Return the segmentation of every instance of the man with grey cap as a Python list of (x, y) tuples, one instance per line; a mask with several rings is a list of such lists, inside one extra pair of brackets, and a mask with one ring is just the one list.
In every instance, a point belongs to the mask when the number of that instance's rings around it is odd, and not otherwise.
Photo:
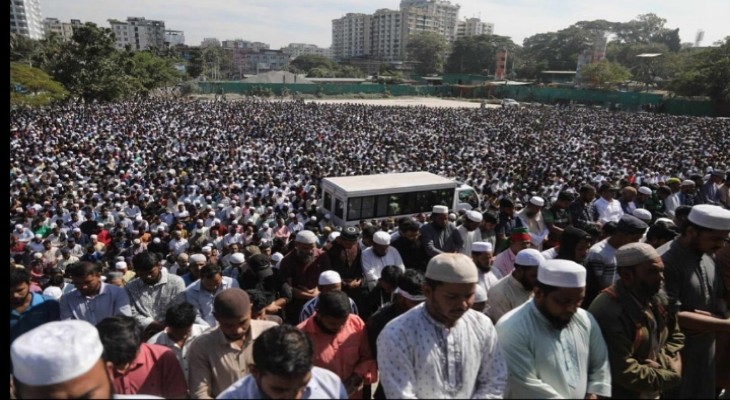
[(296, 325), (303, 305), (308, 301), (318, 296), (317, 284), (321, 272), (330, 268), (323, 251), (315, 247), (318, 239), (314, 231), (304, 230), (297, 233), (293, 251), (289, 252), (280, 262), (279, 270), (281, 278), (288, 284), (292, 292), (292, 300), (285, 305), (285, 319), (288, 323)]
[(730, 321), (724, 296), (724, 288), (721, 275), (717, 269), (714, 254), (724, 246), (730, 232), (730, 211), (714, 205), (697, 205), (692, 207), (687, 219), (680, 227), (681, 235), (672, 241), (669, 250), (661, 256), (665, 266), (665, 287), (670, 300), (679, 304), (679, 326), (686, 335), (685, 346), (682, 350), (682, 381), (680, 386), (664, 393), (665, 398), (715, 398), (715, 336), (717, 332), (730, 332)]
[(88, 322), (80, 320), (66, 320), (46, 323), (22, 335), (11, 345), (10, 353), (14, 369), (13, 388), (17, 398), (113, 398), (114, 394), (110, 371), (111, 366), (102, 359), (103, 347), (97, 329)]
[(490, 317), (495, 324), (505, 314), (511, 310), (523, 304), (532, 297), (533, 289), (537, 281), (537, 270), (541, 262), (545, 260), (541, 252), (535, 249), (524, 249), (517, 253), (515, 260), (515, 267), (511, 274), (490, 288), (488, 293), (486, 314)]
[(662, 289), (664, 265), (660, 256), (651, 245), (644, 243), (633, 243), (621, 247), (616, 253), (619, 280), (596, 297), (588, 310), (596, 319), (604, 336), (609, 353), (612, 379), (612, 398), (658, 398), (664, 390), (680, 384), (682, 364), (679, 353), (684, 345), (684, 335), (679, 329), (676, 306), (669, 306), (666, 294)]
[(477, 268), (470, 258), (462, 254), (439, 254), (432, 258), (427, 265), (423, 293), (426, 299), (424, 303), (416, 306), (389, 323), (377, 338), (377, 358), (380, 370), (380, 382), (387, 398), (500, 398), (505, 390), (507, 371), (493, 324), (486, 315), (472, 309), (478, 276)]
[(424, 225), (420, 229), (420, 241), (428, 256), (431, 257), (443, 253), (452, 253), (461, 251), (463, 247), (463, 241), (455, 225), (448, 220), (448, 207), (441, 205), (437, 205), (432, 208), (432, 213), (430, 217), (430, 222)]
[(631, 215), (626, 214), (621, 217), (617, 225), (616, 232), (605, 239), (593, 245), (589, 250), (585, 260), (584, 264), (588, 272), (586, 294), (583, 307), (587, 308), (600, 291), (612, 285), (616, 280), (616, 268), (615, 253), (617, 249), (626, 244), (638, 242), (642, 238), (648, 227), (648, 225), (639, 219)]
[(594, 399), (611, 396), (611, 379), (606, 346), (598, 324), (586, 310), (579, 308), (585, 294), (586, 272), (584, 267), (570, 260), (555, 259), (542, 261), (538, 269), (537, 282), (533, 299), (502, 316), (496, 327), (509, 370), (508, 392), (505, 398), (567, 398)]

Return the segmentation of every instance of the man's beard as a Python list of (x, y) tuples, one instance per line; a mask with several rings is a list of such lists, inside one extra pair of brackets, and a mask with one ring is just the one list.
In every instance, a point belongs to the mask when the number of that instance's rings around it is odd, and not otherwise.
[(491, 271), (492, 265), (490, 264), (488, 264), (485, 266), (479, 263), (476, 263), (477, 268), (478, 266), (479, 271), (483, 273), (487, 273)]
[(302, 263), (307, 264), (311, 263), (314, 259), (314, 255), (312, 254), (304, 254), (304, 255), (297, 253), (297, 257)]
[(567, 320), (567, 321), (561, 318), (555, 317), (549, 314), (545, 308), (541, 306), (536, 304), (537, 308), (541, 313), (550, 323), (556, 330), (561, 330), (568, 326), (572, 320), (572, 315), (571, 319)]
[(336, 335), (339, 331), (334, 331), (328, 328), (323, 324), (321, 322), (318, 317), (315, 316), (314, 319), (315, 324), (326, 334), (332, 335)]

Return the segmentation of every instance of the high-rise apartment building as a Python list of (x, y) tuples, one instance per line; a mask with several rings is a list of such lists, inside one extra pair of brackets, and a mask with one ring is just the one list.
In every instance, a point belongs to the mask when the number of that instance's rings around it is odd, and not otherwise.
[(371, 15), (359, 13), (349, 13), (341, 18), (332, 20), (332, 54), (334, 59), (338, 60), (355, 57), (370, 55), (371, 35)]
[(457, 38), (480, 35), (485, 34), (491, 35), (494, 31), (494, 24), (485, 22), (483, 22), (478, 18), (470, 18), (459, 22), (457, 28)]
[(132, 50), (148, 50), (152, 48), (156, 48), (160, 49), (165, 48), (165, 25), (164, 21), (154, 20), (148, 20), (142, 17), (128, 17), (126, 22), (112, 19), (109, 20), (112, 31), (116, 37), (116, 47), (119, 49), (124, 49), (126, 45), (130, 45)]
[(402, 59), (403, 54), (405, 19), (405, 13), (399, 10), (379, 9), (371, 16), (371, 54), (374, 58), (386, 61), (397, 61)]
[(458, 13), (460, 6), (444, 0), (402, 0), (400, 4), (400, 9), (408, 15), (406, 22), (407, 24), (405, 29), (406, 35), (420, 31), (431, 31), (439, 33), (445, 37), (450, 43), (455, 41), (456, 37), (458, 21)]
[(165, 30), (165, 41), (169, 46), (184, 45), (185, 41), (184, 31), (176, 30)]
[(302, 55), (318, 55), (330, 58), (332, 57), (331, 49), (327, 48), (322, 48), (313, 44), (297, 43), (290, 43), (288, 46), (280, 48), (282, 52), (289, 55), (291, 61)]
[(44, 30), (39, 0), (10, 0), (10, 32), (18, 34), (37, 40), (43, 39), (44, 35)]
[(80, 20), (76, 19), (71, 19), (70, 22), (63, 22), (55, 18), (46, 18), (43, 22), (45, 34), (47, 38), (53, 35), (57, 36), (61, 41), (69, 41), (72, 39), (74, 28), (78, 27), (83, 25)]

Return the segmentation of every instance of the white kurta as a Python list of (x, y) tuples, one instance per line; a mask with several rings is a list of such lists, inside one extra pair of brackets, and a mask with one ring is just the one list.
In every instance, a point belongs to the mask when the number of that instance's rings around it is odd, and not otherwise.
[(494, 326), (487, 316), (474, 310), (468, 310), (451, 329), (447, 329), (428, 315), (424, 303), (392, 320), (378, 336), (377, 345), (380, 380), (387, 398), (434, 398), (438, 399), (467, 398), (502, 398), (507, 378), (507, 371), (503, 356), (498, 345)]
[(486, 314), (496, 323), (503, 315), (515, 308), (523, 304), (532, 297), (532, 291), (525, 289), (520, 282), (511, 275), (501, 280), (490, 289), (488, 293), (487, 308)]
[(579, 308), (569, 324), (562, 330), (555, 329), (536, 307), (533, 299), (504, 315), (497, 324), (497, 329), (500, 343), (507, 361), (509, 372), (508, 389), (505, 398), (584, 398), (587, 393), (610, 397), (611, 393), (611, 378), (606, 345), (597, 322), (587, 311)]
[(397, 249), (391, 246), (389, 246), (385, 255), (381, 257), (374, 252), (372, 247), (366, 248), (362, 253), (361, 260), (363, 275), (366, 281), (371, 282), (376, 282), (381, 276), (382, 271), (385, 266), (392, 265), (398, 266), (405, 273), (405, 267), (402, 259)]
[(468, 231), (464, 225), (460, 225), (457, 230), (462, 238), (464, 244), (460, 252), (466, 255), (471, 257), (472, 251), (472, 243), (476, 242), (481, 241), (481, 232), (478, 228), (473, 231)]

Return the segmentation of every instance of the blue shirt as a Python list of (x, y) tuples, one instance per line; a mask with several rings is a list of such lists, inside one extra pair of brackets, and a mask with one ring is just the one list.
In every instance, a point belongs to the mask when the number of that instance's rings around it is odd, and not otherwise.
[(45, 323), (60, 320), (59, 303), (50, 297), (35, 293), (30, 292), (31, 300), (30, 304), (22, 313), (18, 313), (15, 309), (11, 308), (10, 313), (10, 345), (18, 337), (27, 332)]
[[(306, 387), (301, 399), (347, 399), (348, 396), (344, 385), (338, 376), (332, 372), (328, 370), (314, 366), (311, 371), (311, 378)], [(255, 380), (252, 375), (248, 375), (236, 382), (218, 395), (217, 399), (259, 399), (268, 398), (264, 394), (258, 387)]]
[(87, 297), (81, 294), (77, 289), (63, 295), (60, 299), (61, 320), (72, 319), (84, 320), (94, 325), (106, 318), (121, 315), (131, 316), (132, 314), (129, 298), (126, 290), (120, 287), (102, 282), (99, 293), (93, 297)]

